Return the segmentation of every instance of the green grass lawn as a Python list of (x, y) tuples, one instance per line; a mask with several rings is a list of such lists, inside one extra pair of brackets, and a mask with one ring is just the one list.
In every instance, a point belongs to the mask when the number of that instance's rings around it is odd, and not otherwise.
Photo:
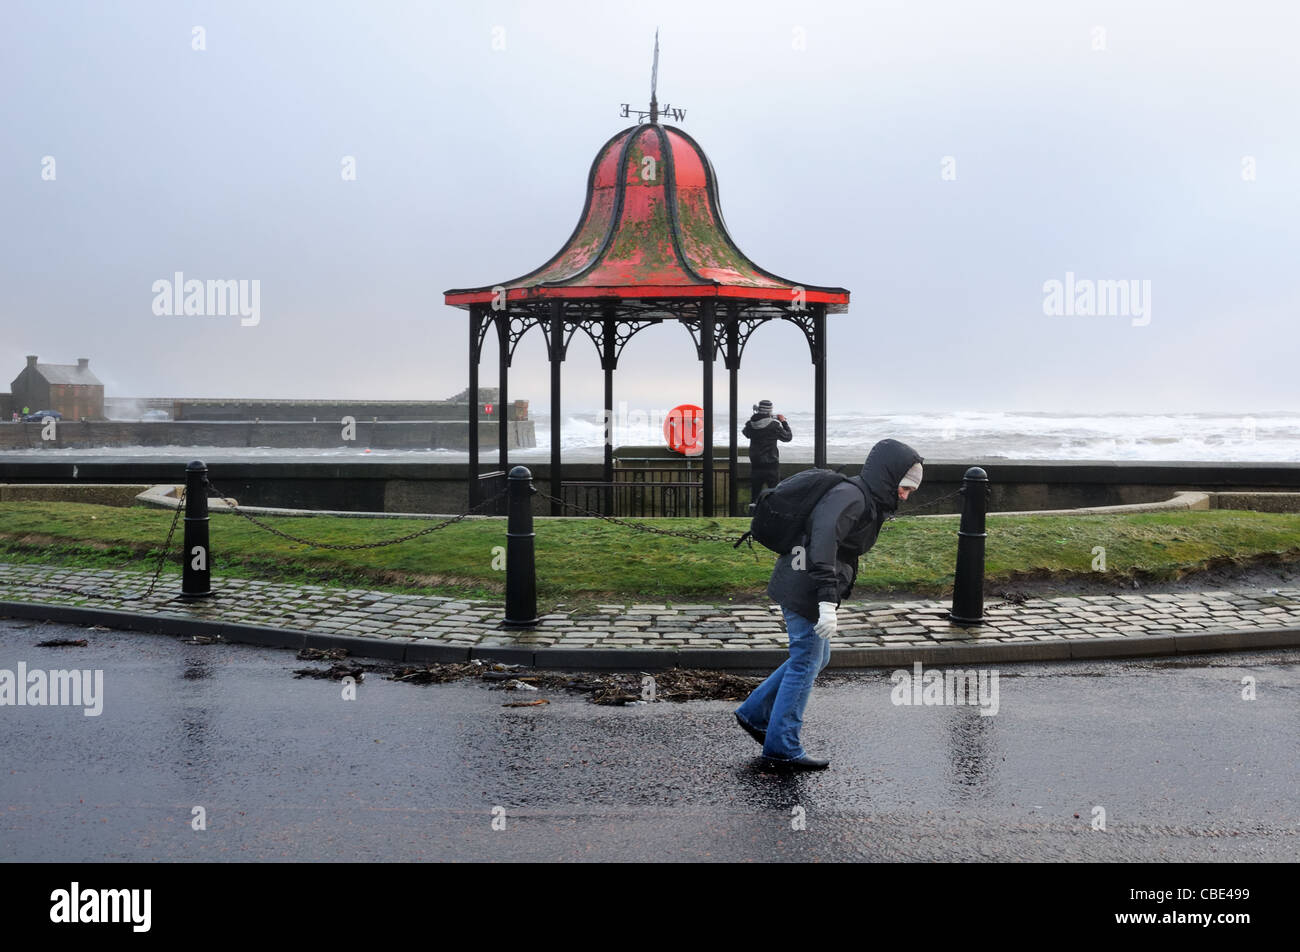
[[(990, 518), (985, 575), (992, 589), (1023, 578), (1099, 578), (1092, 570), (1095, 546), (1104, 546), (1108, 579), (1168, 580), (1196, 570), (1263, 560), (1300, 562), (1300, 516), (1233, 511)], [(647, 534), (594, 519), (537, 520), (536, 539), (539, 597), (544, 604), (624, 600), (760, 600), (775, 556), (765, 550)], [(272, 535), (231, 514), (214, 514), (210, 523), (214, 575), (474, 597), (497, 597), (503, 590), (504, 572), (493, 568), (494, 547), (506, 544), (504, 519), (462, 522), (420, 539), (380, 549), (340, 551), (307, 548)], [(172, 518), (170, 511), (70, 503), (0, 503), (0, 560), (152, 572)], [(863, 558), (856, 596), (901, 592), (938, 596), (950, 590), (956, 551), (956, 519), (903, 519), (885, 529), (874, 549)], [(267, 519), (281, 530), (316, 541), (338, 543), (368, 542), (397, 537), (430, 525), (423, 521), (320, 517)], [(748, 526), (748, 519), (646, 520), (646, 524), (739, 536)], [(179, 572), (180, 528), (167, 571)]]

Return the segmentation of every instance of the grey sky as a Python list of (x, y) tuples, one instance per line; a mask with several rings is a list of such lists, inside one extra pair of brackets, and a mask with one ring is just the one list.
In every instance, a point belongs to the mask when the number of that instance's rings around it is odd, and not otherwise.
[[(7, 2), (0, 43), (0, 278), (0, 388), (33, 352), (54, 363), (87, 356), (112, 395), (443, 398), (465, 386), (466, 314), (441, 303), (444, 289), (504, 281), (539, 265), (560, 247), (580, 213), (587, 169), (601, 143), (626, 124), (617, 104), (647, 101), (653, 28), (661, 28), (660, 99), (688, 109), (683, 124), (713, 160), (729, 230), (757, 264), (797, 280), (850, 288), (850, 313), (830, 318), (831, 410), (1039, 409), (1077, 412), (1296, 409), (1300, 297), (1300, 59), (1294, 52), (1300, 6), (1292, 3), (1039, 3), (988, 3), (94, 3)], [(652, 408), (699, 400), (699, 369), (681, 327), (659, 326), (632, 341), (616, 375), (616, 399)], [(752, 338), (741, 374), (743, 407), (766, 396), (786, 408), (811, 409), (812, 364), (795, 329), (768, 325)], [(237, 317), (155, 316), (151, 285), (180, 271), (193, 279), (260, 279), (260, 324), (244, 328)], [(1045, 316), (1043, 283), (1076, 279), (1150, 281), (1150, 324), (1138, 326), (1127, 316)], [(544, 408), (549, 392), (542, 338), (535, 332), (517, 350), (511, 392)], [(565, 368), (568, 408), (600, 405), (595, 349), (579, 340)], [(495, 350), (487, 349), (482, 383), (495, 383)], [(342, 157), (356, 157), (356, 181), (341, 179)], [(43, 157), (54, 156), (56, 179), (42, 180)], [(192, 50), (192, 27), (202, 26), (206, 50)], [(955, 159), (956, 180), (942, 179), (944, 156)], [(725, 408), (725, 370), (717, 363), (718, 399)], [(1253, 157), (1256, 180), (1243, 180), (1243, 157)]]

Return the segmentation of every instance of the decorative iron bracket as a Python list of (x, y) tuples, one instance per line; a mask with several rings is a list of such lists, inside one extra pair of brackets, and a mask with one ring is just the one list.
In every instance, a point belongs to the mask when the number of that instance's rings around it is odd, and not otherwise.
[(475, 363), (480, 362), (483, 348), (489, 329), (495, 325), (495, 319), (487, 313), (481, 311), (474, 316), (478, 319), (477, 332), (477, 337), (473, 357)]
[[(687, 330), (691, 337), (696, 351), (697, 359), (702, 361), (704, 357), (701, 339), (701, 332), (702, 318), (697, 316), (693, 317), (682, 316), (677, 319)], [(723, 322), (715, 318), (713, 348), (713, 356), (716, 360), (719, 343), (718, 328), (725, 326)]]
[[(562, 319), (558, 361), (563, 362), (567, 357), (567, 353), (571, 340), (581, 324), (568, 321)], [(550, 337), (552, 328), (550, 317), (539, 317), (533, 319), (541, 328), (545, 340), (548, 362), (555, 359), (555, 344)]]
[(616, 369), (621, 353), (632, 337), (647, 327), (662, 323), (663, 318), (617, 319), (613, 322), (614, 336), (613, 356), (611, 365), (606, 367), (605, 342), (605, 321), (601, 317), (579, 321), (576, 326), (581, 328), (592, 341), (597, 351), (603, 370)]
[(745, 347), (750, 337), (759, 326), (770, 321), (772, 317), (740, 317), (735, 319), (737, 327), (737, 351), (735, 360), (736, 366), (732, 368), (731, 359), (726, 346), (727, 323), (720, 323), (717, 327), (717, 340), (715, 346), (715, 354), (719, 351), (723, 354), (726, 370), (739, 369)]
[(810, 348), (811, 362), (816, 363), (819, 357), (820, 342), (817, 338), (814, 313), (810, 310), (787, 311), (781, 314), (781, 318), (794, 324), (802, 330)]
[(508, 309), (496, 313), (499, 331), (503, 326), (506, 330), (508, 344), (506, 365), (511, 367), (515, 350), (519, 342), (532, 327), (543, 326), (548, 323), (547, 319), (528, 312), (512, 312)]

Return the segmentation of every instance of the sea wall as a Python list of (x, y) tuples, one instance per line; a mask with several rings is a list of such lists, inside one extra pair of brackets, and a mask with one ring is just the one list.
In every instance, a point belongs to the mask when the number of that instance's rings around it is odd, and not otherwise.
[[(136, 419), (144, 410), (162, 410), (176, 420), (209, 421), (265, 421), (336, 422), (348, 415), (359, 421), (430, 421), (445, 420), (464, 421), (468, 415), (468, 401), (459, 397), (444, 401), (340, 400), (295, 400), (230, 398), (220, 399), (165, 397), (105, 397), (105, 415), (112, 419)], [(494, 420), (501, 411), (497, 406), (497, 389), (481, 388), (479, 392), (479, 416)], [(529, 400), (514, 400), (507, 409), (507, 420), (528, 420)]]
[[(465, 421), (468, 415), (468, 403), (445, 401), (354, 401), (255, 400), (189, 400), (179, 399), (174, 402), (173, 416), (177, 420), (212, 421), (329, 421), (337, 424), (345, 415), (360, 421)], [(516, 400), (507, 408), (508, 420), (526, 420), (528, 416), (528, 400)], [(483, 397), (480, 406), (480, 416), (493, 420), (500, 411), (490, 397)]]
[[(338, 421), (320, 422), (173, 421), (157, 422), (89, 421), (64, 420), (57, 423), (53, 440), (42, 440), (43, 423), (0, 423), (0, 450), (27, 449), (78, 449), (129, 446), (170, 446), (312, 448), (439, 449), (468, 450), (468, 420), (370, 422), (357, 418), (354, 441), (344, 441), (343, 428)], [(534, 421), (528, 420), (507, 423), (511, 449), (535, 447)], [(494, 421), (479, 421), (479, 435), (481, 446), (497, 446), (498, 424)]]
[[(923, 487), (901, 509), (902, 514), (956, 490), (967, 467), (981, 464), (991, 480), (990, 511), (1061, 509), (1156, 502), (1168, 499), (1175, 491), (1252, 492), (1300, 489), (1300, 463), (1194, 463), (1015, 461), (999, 460), (927, 461)], [(467, 506), (467, 463), (419, 462), (386, 458), (340, 461), (276, 458), (216, 457), (207, 459), (213, 483), (245, 504), (297, 508), (393, 512), (460, 512)], [(0, 457), (0, 483), (99, 483), (142, 484), (182, 483), (188, 455), (109, 459), (94, 456)], [(564, 465), (565, 480), (600, 480), (602, 471), (600, 463), (573, 463)], [(526, 462), (540, 488), (551, 492), (549, 463), (531, 459)], [(748, 502), (748, 464), (740, 463), (740, 504)], [(923, 510), (935, 513), (958, 511), (960, 496)], [(480, 473), (496, 469), (494, 453), (484, 455)], [(533, 501), (536, 513), (549, 513), (549, 502), (537, 495)], [(807, 466), (791, 463), (781, 467), (786, 476)], [(844, 463), (845, 472), (855, 472), (860, 463)]]

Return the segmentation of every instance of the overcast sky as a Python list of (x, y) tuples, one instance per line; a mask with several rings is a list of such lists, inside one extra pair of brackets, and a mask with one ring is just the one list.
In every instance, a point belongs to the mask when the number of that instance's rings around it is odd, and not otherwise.
[[(849, 288), (850, 312), (830, 317), (830, 403), (833, 410), (1294, 411), (1300, 339), (1300, 4), (1289, 2), (1173, 2), (623, 3), (7, 2), (0, 42), (0, 389), (18, 373), (28, 352), (58, 364), (88, 356), (110, 395), (443, 398), (466, 386), (467, 313), (442, 304), (445, 289), (493, 284), (536, 268), (560, 248), (581, 212), (587, 169), (602, 143), (625, 125), (618, 104), (646, 107), (654, 27), (661, 28), (659, 99), (688, 110), (682, 125), (712, 158), (731, 235), (758, 265), (798, 281)], [(680, 325), (647, 329), (628, 346), (615, 379), (616, 399), (652, 409), (700, 399), (699, 365)], [(766, 397), (789, 409), (812, 409), (812, 368), (800, 334), (780, 321), (752, 337), (741, 373), (742, 406)], [(180, 271), (188, 278), (260, 281), (260, 317), (155, 315), (153, 283)], [(1145, 313), (1048, 314), (1046, 283), (1136, 280)], [(542, 337), (535, 331), (517, 349), (510, 391), (545, 408), (549, 380)], [(600, 368), (591, 345), (577, 339), (564, 372), (567, 408), (600, 406)], [(487, 348), (481, 382), (495, 383), (496, 350)], [(719, 360), (717, 398), (725, 409), (726, 374)], [(355, 181), (342, 175), (345, 156), (355, 158)]]

